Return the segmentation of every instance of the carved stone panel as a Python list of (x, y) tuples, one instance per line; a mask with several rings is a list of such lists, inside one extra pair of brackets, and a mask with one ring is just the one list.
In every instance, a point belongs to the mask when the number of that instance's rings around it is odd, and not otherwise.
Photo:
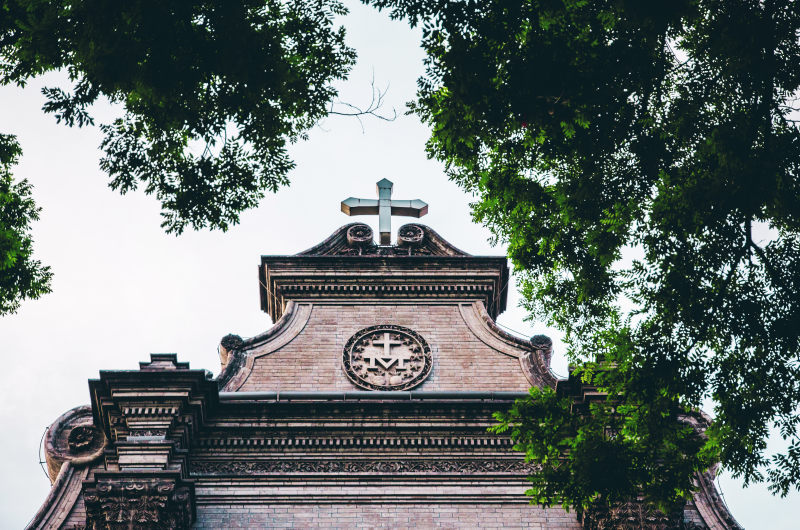
[(619, 503), (610, 509), (601, 505), (595, 505), (579, 516), (585, 530), (669, 530), (673, 529), (690, 530), (700, 530), (694, 524), (682, 522), (682, 510), (674, 513), (666, 514), (638, 499), (627, 502)]
[(291, 459), (246, 461), (236, 460), (214, 461), (192, 461), (191, 475), (258, 475), (299, 473), (332, 474), (462, 474), (466, 475), (487, 474), (502, 474), (523, 475), (531, 472), (534, 467), (520, 458), (466, 459), (443, 458), (431, 459), (409, 459), (399, 460), (345, 459), (329, 460)]
[(194, 519), (193, 492), (189, 485), (180, 484), (178, 480), (164, 477), (140, 477), (121, 476), (117, 477), (104, 477), (93, 483), (85, 483), (84, 494), (87, 518), (87, 529), (98, 530), (137, 530), (154, 529), (173, 530), (190, 528)]
[(426, 341), (417, 333), (407, 328), (394, 325), (380, 325), (362, 329), (348, 340), (343, 352), (342, 366), (347, 376), (355, 385), (368, 390), (406, 390), (421, 384), (430, 373), (432, 365), (431, 350)]

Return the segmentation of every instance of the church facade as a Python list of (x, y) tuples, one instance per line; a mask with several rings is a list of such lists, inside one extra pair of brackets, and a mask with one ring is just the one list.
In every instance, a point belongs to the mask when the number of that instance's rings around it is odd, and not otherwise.
[[(587, 392), (577, 383), (557, 380), (548, 368), (552, 347), (546, 336), (527, 341), (503, 332), (494, 322), (506, 305), (509, 272), (505, 257), (471, 256), (454, 247), (426, 225), (408, 224), (399, 229), (395, 244), (387, 243), (383, 223), (378, 245), (368, 225), (355, 223), (343, 226), (319, 245), (293, 256), (262, 256), (259, 271), (260, 304), (276, 324), (263, 334), (246, 339), (230, 334), (220, 342), (221, 372), (216, 379), (169, 354), (154, 354), (135, 371), (101, 371), (98, 379), (90, 381), (90, 405), (68, 411), (47, 430), (45, 445), (52, 490), (28, 528), (109, 529), (183, 528), (602, 528), (739, 528), (714, 489), (712, 471), (697, 477), (699, 490), (680, 514), (645, 513), (637, 502), (622, 506), (613, 513), (582, 513), (530, 505), (524, 494), (530, 469), (506, 437), (487, 432), (493, 412), (506, 409), (532, 386), (554, 386), (581, 401)], [(379, 208), (387, 204), (352, 204), (353, 208)]]

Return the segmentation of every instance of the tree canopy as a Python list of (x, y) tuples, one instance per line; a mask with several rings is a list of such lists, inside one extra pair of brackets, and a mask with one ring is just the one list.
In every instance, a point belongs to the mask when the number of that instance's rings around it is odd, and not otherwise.
[(66, 69), (73, 85), (68, 91), (60, 87), (44, 89), (47, 101), (43, 109), (70, 126), (92, 124), (91, 105), (101, 97), (122, 105), (124, 116), (100, 127), (104, 134), (102, 168), (111, 177), (110, 186), (123, 194), (141, 187), (161, 200), (164, 229), (179, 233), (188, 226), (225, 229), (238, 222), (240, 212), (256, 205), (266, 191), (274, 191), (288, 183), (287, 174), (295, 165), (287, 153), (287, 144), (305, 136), (306, 131), (327, 114), (336, 92), (331, 83), (346, 76), (355, 59), (354, 51), (344, 45), (344, 28), (334, 28), (333, 16), (347, 12), (338, 0), (184, 0), (176, 1), (138, 0), (130, 2), (3, 0), (0, 4), (0, 82), (22, 84), (34, 76), (53, 70)]
[(31, 186), (25, 179), (15, 183), (11, 171), (22, 152), (15, 136), (0, 134), (0, 316), (15, 312), (23, 299), (34, 299), (50, 291), (50, 282), (51, 274), (48, 268), (33, 258), (33, 244), (30, 234), (30, 224), (38, 218), (39, 210), (31, 197)]
[[(800, 340), (800, 144), (796, 108), (800, 71), (800, 6), (788, 0), (684, 0), (641, 2), (630, 0), (364, 0), (421, 28), (427, 68), (410, 109), (432, 128), (427, 152), (447, 165), (449, 176), (477, 197), (473, 215), (507, 245), (532, 317), (550, 322), (564, 332), (576, 373), (607, 391), (610, 398), (575, 416), (564, 398), (543, 389), (499, 419), (539, 468), (531, 493), (536, 501), (580, 507), (642, 493), (666, 507), (692, 490), (692, 475), (717, 460), (747, 483), (766, 480), (779, 495), (800, 484)], [(292, 165), (285, 148), (328, 112), (335, 93), (330, 83), (346, 76), (355, 58), (332, 19), (345, 9), (335, 0), (123, 2), (3, 0), (0, 21), (0, 82), (18, 84), (49, 70), (66, 69), (74, 86), (46, 90), (46, 110), (69, 125), (92, 124), (90, 105), (102, 97), (121, 104), (125, 116), (104, 127), (102, 166), (122, 193), (141, 187), (162, 201), (165, 230), (179, 233), (187, 227), (227, 228), (266, 193), (286, 183)], [(712, 397), (715, 421), (703, 434), (682, 421)], [(766, 437), (776, 426), (789, 448), (770, 456)]]
[[(95, 124), (90, 105), (102, 98), (122, 106), (122, 117), (100, 126), (103, 133), (101, 168), (110, 176), (110, 187), (124, 194), (140, 188), (162, 202), (162, 225), (167, 232), (180, 233), (188, 227), (226, 230), (238, 222), (240, 213), (256, 206), (264, 194), (288, 184), (288, 172), (295, 166), (287, 152), (287, 144), (305, 137), (306, 131), (327, 115), (337, 92), (331, 83), (346, 76), (355, 60), (355, 52), (344, 44), (344, 29), (334, 27), (334, 16), (347, 12), (338, 0), (205, 0), (100, 2), (92, 0), (0, 0), (0, 83), (21, 85), (44, 72), (60, 70), (67, 72), (72, 86), (44, 88), (46, 100), (43, 110), (70, 127)], [(31, 259), (31, 241), (28, 229), (37, 211), (30, 202), (30, 186), (24, 181), (13, 189), (8, 171), (12, 158), (2, 160), (7, 207), (22, 207), (20, 218), (3, 217), (0, 228), (12, 250), (0, 258), (5, 274), (0, 280), (0, 314), (15, 311), (22, 298), (35, 298), (47, 291), (49, 273)], [(5, 143), (4, 154), (15, 159), (19, 154), (16, 143)]]
[[(450, 177), (477, 196), (473, 215), (507, 245), (532, 316), (554, 324), (565, 333), (570, 358), (584, 377), (610, 392), (610, 401), (566, 426), (562, 400), (547, 392), (538, 392), (502, 419), (523, 451), (543, 468), (531, 492), (539, 502), (559, 501), (576, 507), (639, 490), (663, 505), (681, 498), (691, 489), (691, 475), (718, 459), (746, 483), (767, 480), (772, 491), (783, 495), (800, 485), (800, 439), (798, 435), (800, 392), (800, 138), (796, 100), (800, 83), (800, 6), (791, 1), (707, 0), (657, 2), (564, 0), (439, 2), (377, 0), (373, 3), (422, 27), (427, 68), (411, 109), (432, 127), (428, 154), (446, 163)], [(699, 441), (677, 420), (711, 397), (716, 419)], [(771, 427), (777, 427), (789, 448), (770, 456), (766, 442)], [(641, 455), (669, 465), (648, 468)], [(610, 483), (597, 469), (616, 469)], [(568, 458), (554, 458), (554, 447)]]

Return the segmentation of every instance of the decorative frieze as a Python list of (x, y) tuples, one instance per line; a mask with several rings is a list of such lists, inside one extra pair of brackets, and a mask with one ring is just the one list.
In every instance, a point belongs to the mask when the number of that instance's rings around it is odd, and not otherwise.
[(683, 522), (683, 509), (667, 514), (640, 499), (627, 502), (617, 504), (610, 508), (599, 504), (582, 513), (580, 518), (585, 530), (671, 530), (675, 529), (686, 530), (700, 530), (700, 527), (690, 522)]
[(290, 459), (251, 461), (232, 460), (226, 461), (214, 461), (194, 460), (190, 469), (191, 475), (254, 475), (306, 473), (323, 474), (479, 474), (495, 473), (521, 475), (530, 473), (532, 466), (520, 459), (438, 459), (377, 460), (324, 460)]

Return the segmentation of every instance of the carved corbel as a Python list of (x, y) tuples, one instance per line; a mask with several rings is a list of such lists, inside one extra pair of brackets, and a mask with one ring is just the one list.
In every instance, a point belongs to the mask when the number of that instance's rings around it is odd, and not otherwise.
[(84, 498), (86, 509), (86, 528), (93, 530), (189, 529), (195, 520), (194, 497), (194, 487), (191, 481), (182, 480), (178, 474), (156, 474), (130, 473), (126, 474), (97, 472), (92, 481), (84, 482)]

